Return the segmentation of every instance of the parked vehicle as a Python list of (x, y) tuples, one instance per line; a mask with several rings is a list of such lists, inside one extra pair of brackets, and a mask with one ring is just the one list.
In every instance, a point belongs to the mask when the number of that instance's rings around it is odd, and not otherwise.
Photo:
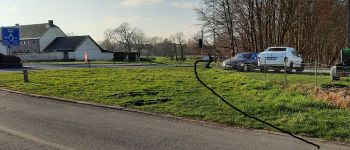
[(340, 53), (340, 62), (339, 62), (334, 66), (331, 69), (330, 73), (332, 82), (335, 81), (339, 81), (341, 77), (349, 77), (350, 75), (350, 49), (348, 48), (344, 49), (342, 49)]
[(294, 48), (288, 47), (272, 47), (268, 48), (263, 52), (258, 55), (258, 65), (261, 71), (269, 70), (271, 69), (275, 71), (276, 72), (280, 72), (280, 70), (285, 70), (285, 68), (287, 72), (292, 72), (293, 68), (294, 69), (298, 72), (302, 72), (304, 71), (304, 67), (303, 60), (300, 54), (298, 54), (296, 50)]
[(254, 69), (256, 69), (258, 64), (257, 59), (258, 54), (256, 53), (248, 52), (244, 52), (246, 53), (240, 53), (238, 54), (234, 57), (230, 59), (226, 60), (222, 63), (223, 68), (228, 69), (233, 69), (241, 71), (251, 71)]
[(21, 59), (19, 57), (15, 56), (7, 55), (3, 55), (1, 52), (0, 55), (0, 68), (21, 68), (23, 67), (21, 61)]

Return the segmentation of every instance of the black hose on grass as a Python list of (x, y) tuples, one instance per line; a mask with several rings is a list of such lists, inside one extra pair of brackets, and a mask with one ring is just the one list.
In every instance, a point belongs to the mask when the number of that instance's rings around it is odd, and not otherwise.
[(290, 132), (277, 127), (273, 125), (272, 124), (262, 120), (254, 116), (250, 115), (236, 107), (230, 103), (217, 93), (211, 88), (204, 83), (199, 77), (197, 71), (197, 64), (200, 62), (207, 62), (209, 63), (213, 61), (200, 60), (195, 62), (195, 75), (197, 80), (205, 87), (209, 90), (215, 95), (222, 101), (236, 111), (245, 116), (252, 119), (267, 125), (279, 131), (288, 135), (292, 136), (292, 137), (317, 147), (317, 149), (320, 149), (320, 146), (314, 143), (302, 138), (295, 135)]

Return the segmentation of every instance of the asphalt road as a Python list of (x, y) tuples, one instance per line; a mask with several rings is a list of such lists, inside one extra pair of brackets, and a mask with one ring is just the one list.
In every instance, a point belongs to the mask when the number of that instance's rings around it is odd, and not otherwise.
[[(58, 101), (42, 98), (31, 97), (0, 91), (0, 149), (80, 149), (84, 150), (93, 149), (111, 149), (132, 150), (136, 149), (155, 150), (177, 149), (200, 150), (206, 149), (211, 150), (228, 149), (251, 150), (272, 150), (276, 149), (291, 150), (315, 149), (316, 148), (285, 135), (271, 134), (265, 132), (226, 127), (203, 123), (197, 123), (189, 121), (183, 121), (160, 116), (149, 115), (138, 113), (71, 103)], [(321, 145), (321, 149), (350, 149), (350, 147), (339, 145), (320, 142), (316, 140), (315, 142)]]

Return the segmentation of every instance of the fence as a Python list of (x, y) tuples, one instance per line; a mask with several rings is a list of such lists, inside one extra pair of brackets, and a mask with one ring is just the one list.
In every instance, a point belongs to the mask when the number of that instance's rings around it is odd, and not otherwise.
[[(243, 72), (237, 71), (240, 73), (244, 74), (245, 77), (247, 77), (252, 80), (261, 81), (270, 81), (273, 83), (280, 85), (288, 86), (290, 84), (304, 86), (302, 85), (307, 85), (307, 87), (315, 87), (316, 89), (326, 85), (334, 84), (335, 82), (332, 81), (331, 74), (331, 68), (332, 66), (324, 64), (316, 63), (303, 63), (304, 67), (305, 67), (303, 72), (297, 72), (294, 70), (291, 72), (289, 72), (286, 66), (285, 69), (279, 68), (281, 69), (276, 69), (278, 72), (272, 69), (264, 68), (256, 68), (252, 71), (248, 72)], [(221, 67), (221, 64), (215, 62), (214, 66), (217, 67)], [(350, 74), (350, 67), (347, 71), (348, 74)], [(344, 80), (342, 80), (338, 82), (344, 82)]]

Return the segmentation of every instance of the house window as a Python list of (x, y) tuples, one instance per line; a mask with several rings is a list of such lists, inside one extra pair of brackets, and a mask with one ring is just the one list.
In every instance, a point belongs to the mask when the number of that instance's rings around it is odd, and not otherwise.
[(36, 41), (32, 41), (32, 44), (35, 45), (36, 43)]

